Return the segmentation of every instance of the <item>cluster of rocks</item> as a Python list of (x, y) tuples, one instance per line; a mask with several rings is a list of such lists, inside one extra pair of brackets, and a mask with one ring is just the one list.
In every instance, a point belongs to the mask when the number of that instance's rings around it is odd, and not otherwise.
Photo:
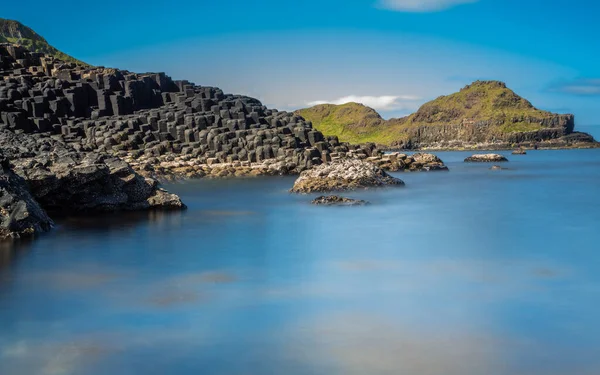
[(356, 159), (347, 159), (321, 165), (310, 170), (302, 172), (299, 177), (295, 182), (291, 192), (307, 194), (305, 193), (336, 191), (354, 190), (364, 188), (387, 186), (403, 186), (404, 182), (387, 174), (384, 170), (369, 162)]
[(364, 200), (358, 200), (350, 198), (333, 195), (328, 196), (321, 196), (314, 199), (311, 203), (315, 205), (332, 206), (361, 206), (371, 204)]
[(466, 158), (464, 161), (467, 162), (508, 162), (507, 158), (501, 155), (497, 154), (476, 154)]

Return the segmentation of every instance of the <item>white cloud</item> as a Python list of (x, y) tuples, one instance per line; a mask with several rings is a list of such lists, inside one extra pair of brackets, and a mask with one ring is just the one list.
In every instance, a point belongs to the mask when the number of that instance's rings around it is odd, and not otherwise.
[(458, 5), (478, 2), (480, 0), (379, 0), (379, 6), (386, 9), (405, 12), (433, 12), (447, 9)]
[(313, 106), (321, 104), (334, 104), (339, 105), (353, 102), (362, 104), (377, 110), (396, 110), (405, 108), (412, 103), (406, 103), (409, 102), (413, 102), (421, 99), (416, 96), (407, 95), (397, 96), (361, 96), (352, 95), (329, 101), (322, 100), (307, 102), (307, 106)]

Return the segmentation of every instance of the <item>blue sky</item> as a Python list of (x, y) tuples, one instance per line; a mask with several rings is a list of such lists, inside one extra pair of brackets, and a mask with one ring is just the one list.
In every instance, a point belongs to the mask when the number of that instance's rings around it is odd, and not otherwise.
[(543, 109), (576, 114), (577, 125), (600, 125), (597, 109), (600, 99), (600, 26), (596, 19), (600, 11), (599, 2), (583, 0), (305, 0), (206, 1), (106, 0), (100, 4), (75, 1), (61, 1), (61, 6), (50, 6), (47, 1), (28, 0), (28, 6), (13, 1), (3, 5), (0, 17), (20, 20), (37, 31), (58, 48), (92, 64), (117, 67), (134, 71), (165, 71), (175, 78), (186, 78), (198, 84), (219, 86), (227, 92), (247, 94), (258, 98), (270, 106), (289, 110), (320, 102), (362, 101), (378, 109), (384, 117), (401, 116), (414, 111), (419, 105), (440, 95), (451, 93), (476, 79), (499, 79)]

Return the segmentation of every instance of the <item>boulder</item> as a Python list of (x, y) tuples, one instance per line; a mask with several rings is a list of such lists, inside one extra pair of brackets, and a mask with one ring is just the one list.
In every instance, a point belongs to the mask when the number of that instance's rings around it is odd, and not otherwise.
[(448, 167), (444, 165), (444, 162), (437, 156), (433, 154), (427, 153), (414, 153), (411, 157), (416, 165), (421, 165), (420, 170), (425, 171), (449, 171)]
[(508, 162), (508, 159), (501, 155), (497, 154), (476, 154), (469, 157), (464, 160), (466, 162)]
[(527, 153), (526, 151), (522, 149), (517, 149), (519, 150), (514, 150), (512, 153), (512, 155), (526, 155)]
[(291, 192), (298, 193), (304, 193), (351, 190), (365, 188), (387, 186), (403, 186), (404, 182), (387, 174), (384, 170), (369, 162), (356, 159), (350, 159), (346, 160), (339, 160), (331, 163), (318, 165), (312, 169), (302, 172), (299, 177), (295, 182)]
[(333, 195), (328, 196), (321, 196), (314, 199), (311, 203), (315, 205), (334, 206), (359, 206), (371, 204), (369, 202), (362, 200), (357, 200), (349, 198)]

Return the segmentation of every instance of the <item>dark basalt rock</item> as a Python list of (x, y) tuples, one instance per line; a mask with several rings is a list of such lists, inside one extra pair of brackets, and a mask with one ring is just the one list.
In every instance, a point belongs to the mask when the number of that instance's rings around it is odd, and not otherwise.
[(15, 238), (32, 235), (47, 231), (53, 226), (53, 222), (43, 209), (38, 204), (29, 192), (25, 181), (11, 170), (7, 159), (0, 151), (0, 239)]
[(4, 130), (0, 130), (0, 140), (5, 154), (9, 156), (15, 173), (21, 177), (34, 198), (46, 210), (54, 214), (67, 214), (85, 212), (131, 210), (154, 208), (167, 208), (180, 209), (185, 207), (179, 198), (159, 188), (155, 180), (143, 177), (134, 172), (128, 164), (118, 158), (93, 152), (83, 153), (76, 151), (68, 145), (50, 138), (46, 138), (39, 135), (17, 134)]
[(329, 196), (321, 196), (314, 199), (311, 203), (315, 205), (334, 206), (359, 206), (371, 204), (369, 202), (362, 200), (357, 200), (349, 198), (333, 195)]
[(497, 154), (476, 154), (470, 157), (469, 157), (464, 160), (466, 162), (508, 162), (508, 159), (501, 155)]

